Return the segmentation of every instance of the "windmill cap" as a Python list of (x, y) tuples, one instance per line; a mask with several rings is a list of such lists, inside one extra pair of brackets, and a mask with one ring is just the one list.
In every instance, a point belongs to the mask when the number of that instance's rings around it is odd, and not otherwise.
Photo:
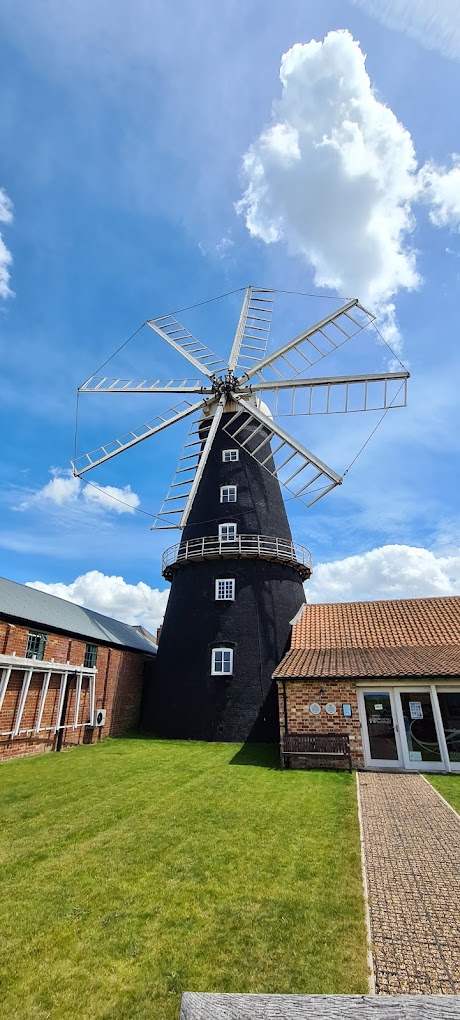
[[(273, 415), (268, 406), (259, 398), (254, 394), (251, 393), (249, 396), (245, 395), (245, 402), (257, 407), (266, 417), (272, 419)], [(208, 402), (202, 413), (201, 418), (208, 418), (214, 415), (218, 405), (218, 397), (217, 399)], [(242, 406), (229, 398), (225, 404), (224, 413), (235, 413), (242, 410)]]

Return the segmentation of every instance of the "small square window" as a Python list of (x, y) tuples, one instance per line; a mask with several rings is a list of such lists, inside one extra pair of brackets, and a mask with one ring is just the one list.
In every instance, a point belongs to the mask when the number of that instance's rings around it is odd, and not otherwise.
[(236, 541), (237, 535), (237, 527), (236, 523), (228, 522), (219, 525), (219, 538), (221, 542), (232, 542)]
[(235, 579), (217, 579), (215, 583), (215, 599), (219, 601), (228, 600), (234, 600), (235, 596)]
[(86, 647), (84, 659), (84, 668), (94, 668), (96, 664), (97, 659), (98, 647), (93, 644), (87, 644)]
[(47, 635), (40, 632), (29, 632), (26, 646), (25, 657), (32, 659), (43, 660), (44, 658), (46, 643), (47, 639)]
[(222, 458), (223, 462), (235, 462), (239, 460), (239, 449), (228, 449), (222, 451)]
[(231, 675), (233, 672), (233, 649), (225, 648), (216, 648), (212, 650), (212, 658), (211, 669), (212, 675)]
[(237, 501), (237, 489), (236, 485), (228, 485), (226, 486), (222, 486), (220, 490), (220, 503), (233, 503)]

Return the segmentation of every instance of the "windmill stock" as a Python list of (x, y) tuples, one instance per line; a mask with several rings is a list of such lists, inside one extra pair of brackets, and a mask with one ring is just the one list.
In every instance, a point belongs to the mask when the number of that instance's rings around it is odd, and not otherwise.
[(180, 540), (163, 554), (163, 576), (172, 583), (158, 650), (155, 680), (144, 701), (142, 727), (163, 737), (233, 741), (277, 739), (278, 712), (271, 677), (287, 646), (291, 621), (305, 600), (303, 583), (311, 574), (311, 553), (293, 541), (280, 486), (308, 508), (341, 483), (343, 477), (274, 421), (277, 415), (346, 413), (357, 410), (388, 410), (406, 405), (408, 371), (347, 376), (305, 377), (314, 365), (367, 327), (375, 318), (354, 298), (273, 351), (267, 353), (275, 290), (247, 287), (228, 362), (213, 353), (171, 315), (147, 321), (147, 325), (200, 373), (199, 379), (126, 379), (93, 376), (80, 387), (79, 393), (174, 394), (181, 397), (173, 407), (117, 439), (75, 459), (73, 469), (78, 477), (183, 419), (193, 420), (175, 475), (153, 528), (181, 530)]

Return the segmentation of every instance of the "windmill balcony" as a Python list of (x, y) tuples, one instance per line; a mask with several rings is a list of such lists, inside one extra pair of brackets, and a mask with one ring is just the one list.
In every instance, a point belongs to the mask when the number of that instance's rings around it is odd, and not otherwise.
[(179, 543), (166, 549), (162, 558), (162, 572), (165, 579), (171, 580), (176, 570), (189, 563), (201, 562), (205, 560), (218, 560), (247, 558), (268, 560), (274, 562), (286, 564), (294, 568), (304, 580), (310, 577), (312, 571), (311, 554), (308, 549), (297, 543), (281, 538), (253, 534), (251, 535), (238, 535), (233, 541), (223, 541), (217, 535), (194, 538)]

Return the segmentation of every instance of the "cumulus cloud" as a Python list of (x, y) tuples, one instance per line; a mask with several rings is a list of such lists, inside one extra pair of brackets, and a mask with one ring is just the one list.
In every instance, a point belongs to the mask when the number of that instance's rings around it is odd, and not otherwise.
[[(12, 263), (12, 256), (5, 244), (0, 233), (0, 298), (6, 298), (12, 296), (12, 292), (9, 285), (10, 279), (10, 267)], [(11, 202), (3, 188), (0, 188), (0, 223), (8, 224), (12, 222), (13, 216), (13, 207)]]
[(389, 28), (404, 32), (425, 48), (437, 50), (447, 57), (460, 60), (460, 23), (458, 13), (458, 0), (437, 0), (436, 5), (430, 0), (351, 0), (355, 5), (360, 7), (370, 16), (374, 17)]
[(444, 166), (439, 166), (432, 162), (426, 164), (421, 170), (419, 176), (423, 198), (432, 207), (429, 214), (431, 222), (436, 226), (441, 227), (449, 226), (453, 229), (460, 230), (460, 158), (459, 154), (452, 154), (453, 165), (449, 170)]
[(415, 226), (414, 203), (424, 201), (431, 206), (431, 220), (437, 227), (458, 222), (460, 166), (455, 158), (452, 170), (428, 164), (419, 172), (412, 136), (374, 91), (360, 46), (347, 30), (331, 31), (322, 42), (297, 43), (282, 56), (280, 69), (281, 95), (273, 104), (271, 125), (261, 133), (243, 157), (244, 194), (235, 207), (244, 216), (249, 233), (268, 244), (283, 241), (291, 252), (300, 256), (313, 268), (315, 285), (336, 290), (345, 297), (358, 296), (380, 316), (387, 341), (397, 345), (399, 340), (393, 297), (402, 289), (411, 291), (421, 283), (411, 236)]
[(52, 505), (61, 506), (83, 506), (97, 510), (105, 510), (117, 513), (133, 513), (140, 503), (139, 496), (131, 490), (130, 485), (120, 488), (112, 486), (96, 487), (83, 484), (80, 478), (75, 478), (70, 469), (53, 468), (50, 472), (52, 476), (49, 482), (41, 489), (32, 494), (29, 498), (20, 504), (20, 509), (27, 509), (32, 505), (44, 507)]
[(168, 596), (168, 590), (153, 589), (143, 582), (129, 584), (120, 576), (108, 576), (96, 570), (92, 570), (76, 578), (73, 582), (66, 584), (59, 582), (49, 584), (39, 581), (26, 582), (28, 586), (59, 597), (132, 625), (142, 625), (155, 635), (157, 627), (162, 623)]
[(368, 552), (332, 562), (319, 564), (315, 568), (311, 579), (305, 586), (307, 601), (316, 603), (323, 602), (354, 601), (374, 599), (401, 598), (452, 595), (460, 595), (460, 546), (443, 555), (437, 555), (426, 548), (403, 545), (387, 545)]

